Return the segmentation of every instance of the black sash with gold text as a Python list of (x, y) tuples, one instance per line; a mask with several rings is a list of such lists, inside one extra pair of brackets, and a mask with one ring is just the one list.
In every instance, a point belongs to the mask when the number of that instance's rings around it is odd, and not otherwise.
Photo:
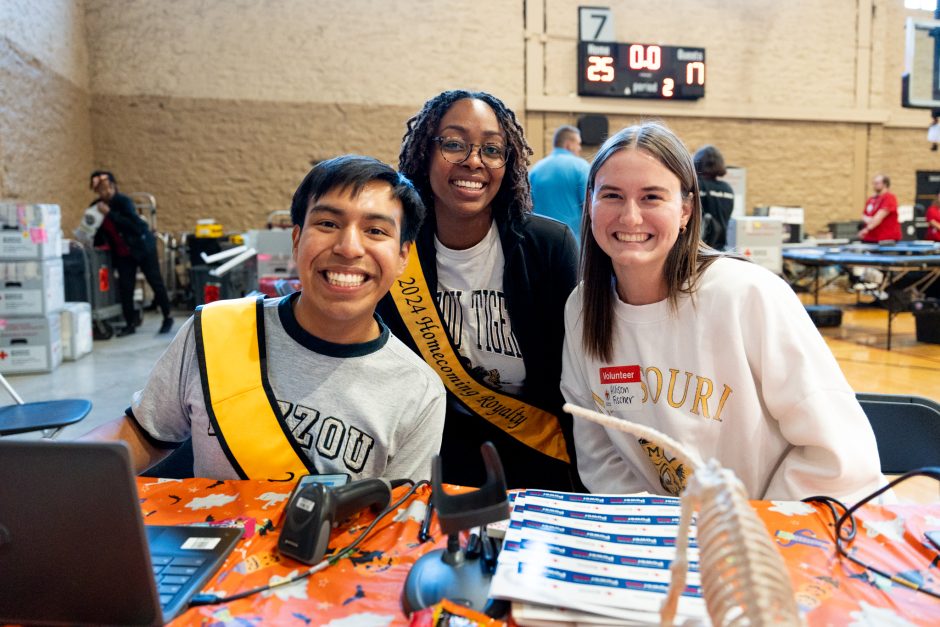
[(553, 414), (505, 393), (493, 390), (472, 377), (463, 366), (442, 323), (435, 299), (429, 289), (420, 264), (417, 246), (413, 246), (405, 269), (390, 291), (397, 309), (421, 356), (437, 373), (445, 386), (467, 409), (527, 446), (566, 463), (570, 463), (565, 440), (558, 418)]

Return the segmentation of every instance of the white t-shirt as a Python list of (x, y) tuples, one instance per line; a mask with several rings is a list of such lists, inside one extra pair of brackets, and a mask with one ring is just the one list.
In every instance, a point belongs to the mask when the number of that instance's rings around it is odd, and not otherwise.
[(525, 379), (525, 368), (519, 344), (513, 333), (503, 291), (504, 257), (495, 221), (482, 241), (469, 249), (455, 250), (447, 248), (435, 237), (438, 280), (436, 297), (443, 321), (468, 371), (494, 389), (510, 393), (520, 393)]
[[(704, 460), (713, 458), (740, 477), (751, 499), (799, 499), (818, 494), (834, 496), (849, 504), (883, 485), (875, 439), (869, 423), (834, 357), (791, 288), (783, 280), (756, 264), (722, 257), (702, 274), (694, 299), (682, 294), (675, 313), (667, 301), (633, 307), (614, 297), (612, 358), (608, 363), (588, 356), (582, 348), (582, 286), (574, 291), (567, 301), (561, 390), (568, 402), (655, 428), (699, 453)], [(645, 491), (674, 494), (688, 472), (668, 451), (640, 442), (637, 438), (575, 417), (574, 432), (580, 477), (591, 492), (622, 493)]]

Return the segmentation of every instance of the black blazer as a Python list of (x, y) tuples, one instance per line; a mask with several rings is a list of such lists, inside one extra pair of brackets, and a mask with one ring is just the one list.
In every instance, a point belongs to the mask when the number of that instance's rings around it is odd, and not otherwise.
[[(564, 305), (576, 282), (577, 264), (577, 248), (573, 234), (567, 226), (551, 218), (527, 214), (518, 223), (496, 220), (505, 259), (503, 289), (514, 333), (519, 342), (526, 371), (526, 379), (521, 395), (524, 400), (558, 416), (572, 463), (566, 464), (526, 446), (483, 419), (468, 412), (448, 390), (446, 421), (441, 451), (444, 482), (467, 486), (480, 486), (486, 479), (479, 447), (486, 441), (492, 441), (499, 453), (510, 488), (538, 488), (582, 492), (575, 461), (571, 417), (560, 410), (564, 401), (559, 389), (564, 331)], [(434, 245), (435, 222), (431, 213), (419, 233), (416, 241), (423, 271), (432, 295), (437, 289), (436, 253)], [(395, 335), (416, 352), (416, 347), (401, 318), (390, 295), (386, 295), (376, 309)]]

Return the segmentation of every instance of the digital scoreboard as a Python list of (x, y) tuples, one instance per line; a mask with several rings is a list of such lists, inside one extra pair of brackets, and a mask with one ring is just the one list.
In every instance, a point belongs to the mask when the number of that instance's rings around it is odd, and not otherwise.
[(705, 49), (701, 48), (632, 43), (613, 43), (580, 41), (578, 45), (578, 94), (584, 96), (597, 96), (675, 100), (694, 100), (704, 97), (706, 77)]

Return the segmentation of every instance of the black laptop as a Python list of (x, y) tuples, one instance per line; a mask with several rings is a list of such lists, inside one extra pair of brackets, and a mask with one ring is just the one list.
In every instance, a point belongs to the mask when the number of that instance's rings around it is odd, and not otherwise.
[(0, 623), (91, 625), (159, 625), (186, 609), (189, 600), (216, 572), (241, 536), (241, 529), (195, 526), (145, 526), (128, 453), (123, 444), (40, 441), (13, 441), (0, 439)]

